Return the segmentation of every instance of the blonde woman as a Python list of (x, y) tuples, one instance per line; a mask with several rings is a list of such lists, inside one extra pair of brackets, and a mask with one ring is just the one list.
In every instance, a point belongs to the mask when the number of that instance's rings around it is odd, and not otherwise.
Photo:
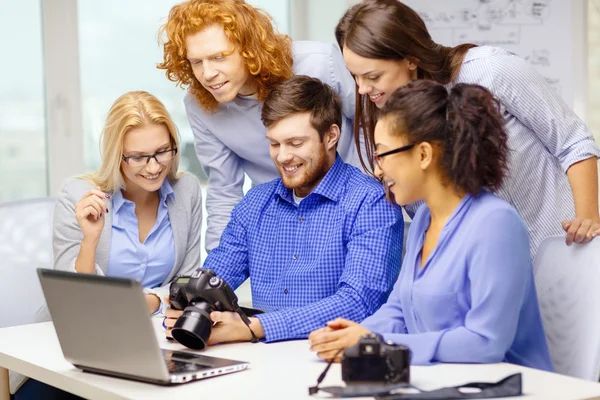
[(169, 283), (178, 274), (189, 273), (200, 265), (200, 242), (202, 201), (199, 183), (191, 174), (177, 174), (179, 159), (177, 130), (163, 104), (155, 97), (143, 91), (133, 91), (118, 97), (109, 112), (102, 137), (102, 165), (97, 171), (67, 181), (58, 195), (54, 216), (53, 248), (55, 269), (76, 272), (138, 279), (144, 288), (149, 311), (154, 314), (161, 309), (161, 301), (168, 292)]

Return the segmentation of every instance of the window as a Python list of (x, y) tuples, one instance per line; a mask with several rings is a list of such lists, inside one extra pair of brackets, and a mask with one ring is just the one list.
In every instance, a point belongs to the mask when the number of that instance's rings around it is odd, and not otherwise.
[[(156, 64), (162, 61), (162, 50), (157, 41), (158, 28), (165, 22), (172, 5), (178, 4), (181, 0), (105, 0), (101, 1), (87, 0), (78, 0), (79, 53), (83, 112), (85, 166), (87, 171), (97, 169), (100, 164), (99, 140), (104, 122), (110, 106), (120, 95), (133, 90), (144, 90), (154, 95), (164, 103), (179, 129), (181, 137), (181, 158), (180, 169), (195, 173), (205, 185), (207, 179), (196, 157), (193, 142), (193, 136), (185, 112), (183, 103), (184, 91), (166, 78), (163, 70), (156, 69)], [(280, 0), (255, 0), (248, 2), (267, 11), (273, 18), (280, 31), (286, 34), (289, 30), (288, 13), (288, 2)], [(250, 186), (250, 180), (246, 179), (246, 191)], [(204, 220), (203, 233), (206, 228)], [(206, 198), (204, 189), (203, 198)]]
[(0, 37), (14, 40), (4, 40), (2, 44), (3, 61), (0, 65), (0, 169), (2, 173), (0, 177), (0, 202), (26, 198), (46, 196), (48, 191), (44, 98), (43, 56), (42, 43), (41, 8), (39, 0), (23, 0), (16, 2), (8, 0), (0, 0)]

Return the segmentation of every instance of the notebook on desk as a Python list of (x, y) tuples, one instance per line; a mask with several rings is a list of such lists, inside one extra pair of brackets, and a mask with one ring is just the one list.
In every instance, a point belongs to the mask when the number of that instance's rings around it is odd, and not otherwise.
[(245, 362), (206, 356), (190, 352), (166, 350), (160, 348), (148, 311), (141, 285), (135, 280), (115, 278), (42, 269), (38, 269), (38, 275), (64, 356), (73, 365), (85, 371), (164, 385), (177, 384), (239, 371), (246, 369), (249, 364)]

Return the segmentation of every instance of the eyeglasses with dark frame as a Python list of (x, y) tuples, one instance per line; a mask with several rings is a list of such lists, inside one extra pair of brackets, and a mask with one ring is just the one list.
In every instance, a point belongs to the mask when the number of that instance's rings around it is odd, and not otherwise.
[(169, 161), (173, 159), (177, 153), (178, 149), (176, 147), (171, 149), (163, 150), (150, 155), (131, 156), (127, 157), (122, 154), (122, 158), (130, 167), (139, 167), (144, 166), (148, 164), (153, 157), (157, 163), (161, 164)]
[(376, 162), (378, 167), (381, 169), (381, 167), (382, 159), (387, 156), (407, 151), (411, 149), (415, 146), (415, 143), (407, 145), (379, 154), (375, 153), (374, 156)]

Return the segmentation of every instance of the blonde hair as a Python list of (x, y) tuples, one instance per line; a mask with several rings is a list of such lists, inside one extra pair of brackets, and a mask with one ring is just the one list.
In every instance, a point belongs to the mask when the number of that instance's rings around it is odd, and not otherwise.
[[(99, 169), (93, 172), (80, 176), (80, 178), (90, 181), (94, 186), (98, 186), (104, 192), (113, 192), (125, 188), (125, 184), (121, 169), (124, 137), (131, 130), (153, 124), (165, 126), (169, 132), (173, 147), (179, 148), (179, 135), (176, 127), (164, 105), (154, 96), (144, 91), (132, 91), (122, 95), (114, 102), (109, 111), (101, 137), (101, 153), (102, 163)], [(167, 178), (171, 180), (176, 180), (179, 163), (179, 150), (171, 162)]]

